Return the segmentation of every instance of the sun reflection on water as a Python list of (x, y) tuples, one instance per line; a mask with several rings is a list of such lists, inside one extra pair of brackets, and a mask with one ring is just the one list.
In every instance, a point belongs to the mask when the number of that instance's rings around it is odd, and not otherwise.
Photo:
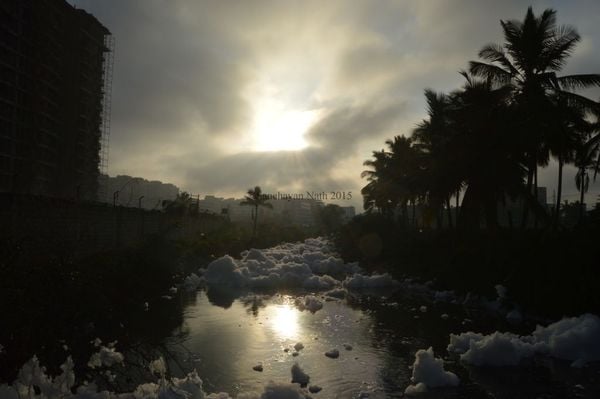
[(270, 318), (273, 331), (275, 332), (280, 339), (293, 339), (298, 338), (300, 327), (298, 317), (298, 310), (292, 306), (287, 304), (277, 305), (273, 308), (273, 313)]

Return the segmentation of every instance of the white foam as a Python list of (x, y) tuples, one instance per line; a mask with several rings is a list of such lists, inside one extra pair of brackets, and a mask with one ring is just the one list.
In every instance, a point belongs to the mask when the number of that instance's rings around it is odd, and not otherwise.
[(398, 284), (387, 272), (383, 274), (375, 274), (370, 276), (359, 274), (354, 274), (353, 276), (346, 278), (343, 284), (345, 288), (352, 289), (358, 289), (388, 287), (392, 287)]
[(114, 343), (105, 346), (101, 345), (99, 351), (92, 354), (87, 364), (91, 369), (102, 367), (111, 367), (116, 364), (120, 364), (123, 363), (124, 357), (120, 352), (117, 352), (114, 346)]
[[(208, 394), (204, 392), (202, 379), (198, 375), (196, 371), (189, 373), (183, 378), (167, 378), (163, 375), (155, 382), (147, 382), (139, 385), (131, 392), (118, 394), (108, 391), (99, 391), (97, 385), (93, 383), (85, 383), (76, 387), (73, 360), (69, 357), (61, 367), (62, 373), (55, 377), (46, 374), (46, 370), (34, 355), (21, 369), (16, 379), (12, 385), (0, 385), (0, 398), (5, 399), (233, 399), (228, 393), (222, 392)], [(235, 399), (306, 399), (310, 396), (295, 384), (270, 382), (265, 385), (262, 393), (244, 392), (238, 394)], [(310, 377), (296, 364), (292, 369), (292, 377), (300, 383), (307, 384)], [(150, 371), (163, 374), (166, 369), (163, 358), (159, 358), (149, 365)], [(106, 346), (101, 346), (101, 341), (97, 340), (101, 351)]]
[(303, 242), (282, 244), (268, 249), (251, 249), (242, 253), (242, 258), (237, 260), (227, 255), (213, 261), (208, 266), (202, 278), (194, 274), (188, 276), (184, 285), (195, 288), (205, 280), (208, 286), (233, 288), (264, 289), (301, 288), (310, 291), (331, 291), (332, 296), (342, 297), (342, 291), (338, 291), (344, 284), (351, 288), (373, 288), (395, 285), (393, 279), (388, 274), (369, 276), (360, 274), (362, 270), (357, 263), (351, 263), (345, 264), (334, 251), (332, 246), (325, 238), (308, 239)]
[(516, 365), (523, 359), (530, 357), (537, 353), (550, 355), (556, 358), (571, 361), (574, 367), (580, 367), (588, 362), (600, 360), (600, 317), (590, 314), (585, 314), (579, 317), (565, 318), (546, 327), (538, 326), (530, 336), (521, 336), (510, 333), (495, 332), (489, 335), (485, 335), (469, 332), (457, 335), (451, 334), (448, 351), (460, 353), (461, 360), (476, 365), (488, 365), (493, 366)]
[(318, 299), (314, 296), (308, 296), (302, 298), (298, 298), (295, 300), (295, 304), (298, 309), (302, 311), (307, 310), (313, 313), (317, 312), (319, 310), (323, 308), (323, 303)]
[[(202, 283), (203, 279), (196, 274), (192, 273), (186, 277), (183, 284), (184, 288), (189, 291), (193, 291), (197, 289)], [(173, 286), (170, 291), (173, 292)]]
[(413, 363), (412, 382), (416, 385), (411, 385), (405, 390), (405, 394), (409, 395), (425, 391), (430, 388), (449, 386), (455, 386), (459, 384), (459, 379), (454, 373), (444, 370), (444, 364), (442, 359), (434, 357), (433, 349), (431, 347), (426, 350), (418, 350), (415, 355), (415, 362)]

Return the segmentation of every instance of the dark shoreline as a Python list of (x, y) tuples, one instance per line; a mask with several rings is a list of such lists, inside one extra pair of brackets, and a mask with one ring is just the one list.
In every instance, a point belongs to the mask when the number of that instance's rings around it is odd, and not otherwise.
[(367, 215), (358, 217), (343, 227), (335, 239), (337, 248), (345, 262), (357, 261), (367, 270), (388, 272), (397, 278), (412, 277), (424, 282), (433, 281), (437, 290), (452, 290), (464, 295), (469, 292), (490, 298), (495, 298), (495, 285), (500, 284), (507, 287), (511, 298), (527, 312), (555, 319), (564, 316), (575, 316), (587, 312), (600, 313), (600, 297), (597, 293), (600, 282), (596, 249), (600, 235), (600, 227), (593, 225), (579, 227), (575, 229), (558, 231), (540, 230), (498, 230), (494, 232), (482, 230), (466, 234), (451, 230), (431, 230), (419, 231), (404, 228), (377, 215)]

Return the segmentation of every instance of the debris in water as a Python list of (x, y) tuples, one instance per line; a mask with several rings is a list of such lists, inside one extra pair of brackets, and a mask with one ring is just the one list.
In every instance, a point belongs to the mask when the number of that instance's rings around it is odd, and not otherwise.
[(263, 366), (262, 364), (258, 364), (253, 367), (254, 372), (255, 371), (262, 372), (263, 370)]
[(300, 387), (305, 387), (308, 383), (310, 379), (309, 375), (305, 373), (302, 369), (298, 364), (299, 363), (294, 363), (294, 364), (291, 369), (292, 379), (292, 383), (298, 383), (302, 386)]
[(312, 385), (310, 386), (309, 387), (309, 392), (313, 393), (317, 393), (321, 391), (323, 389), (320, 386), (316, 385)]
[(325, 356), (329, 357), (334, 359), (339, 357), (339, 351), (337, 349), (333, 349), (325, 353)]

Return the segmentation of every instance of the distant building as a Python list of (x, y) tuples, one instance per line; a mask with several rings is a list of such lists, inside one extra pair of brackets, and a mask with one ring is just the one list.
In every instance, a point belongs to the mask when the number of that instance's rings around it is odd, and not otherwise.
[(93, 16), (70, 5), (64, 0), (13, 0), (0, 2), (0, 192), (26, 193), (58, 197), (95, 199), (98, 188), (101, 142), (106, 108), (110, 104), (105, 101), (105, 75), (111, 38), (110, 32)]
[[(316, 210), (319, 206), (323, 206), (321, 201), (305, 199), (299, 199), (289, 200), (283, 199), (279, 200), (274, 200), (266, 201), (272, 205), (273, 208), (259, 207), (258, 212), (259, 221), (268, 222), (280, 222), (303, 226), (314, 226)], [(210, 195), (206, 195), (204, 199), (200, 199), (198, 203), (198, 208), (200, 212), (206, 212), (223, 215), (233, 222), (248, 223), (252, 221), (252, 217), (253, 207), (241, 205), (242, 199), (227, 198), (229, 199), (217, 197)]]
[(180, 191), (178, 187), (172, 184), (155, 181), (149, 181), (140, 177), (133, 177), (125, 175), (121, 175), (114, 177), (110, 177), (102, 175), (103, 184), (105, 184), (107, 193), (105, 197), (99, 199), (105, 202), (123, 206), (138, 207), (141, 203), (141, 207), (147, 209), (162, 209), (162, 201), (175, 199)]

